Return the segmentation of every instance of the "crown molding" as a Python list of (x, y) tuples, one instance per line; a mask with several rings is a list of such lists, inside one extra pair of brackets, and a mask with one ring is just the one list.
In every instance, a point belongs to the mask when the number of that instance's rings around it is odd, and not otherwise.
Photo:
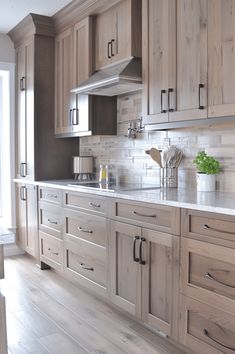
[(65, 30), (74, 25), (81, 20), (90, 15), (96, 15), (103, 12), (114, 5), (120, 2), (122, 0), (73, 0), (73, 1), (56, 13), (53, 17), (55, 29), (56, 34), (61, 32)]
[(39, 35), (54, 37), (55, 33), (54, 28), (54, 22), (52, 17), (44, 16), (31, 13), (30, 13), (10, 31), (8, 32), (8, 36), (10, 37), (13, 42), (15, 46), (15, 48), (25, 41), (25, 39), (31, 36), (36, 34)]

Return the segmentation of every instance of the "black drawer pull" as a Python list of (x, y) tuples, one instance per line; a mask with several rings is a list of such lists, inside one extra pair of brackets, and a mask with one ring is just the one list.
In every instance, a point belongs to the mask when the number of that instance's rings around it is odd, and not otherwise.
[(111, 54), (110, 54), (112, 49), (111, 46), (112, 48), (112, 44), (113, 43), (109, 42), (107, 44), (107, 56), (110, 60), (111, 56)]
[(133, 261), (135, 262), (139, 262), (139, 258), (136, 257), (136, 241), (140, 239), (140, 237), (139, 236), (135, 236), (134, 238), (133, 245)]
[(113, 44), (115, 41), (113, 38), (111, 41), (111, 56), (115, 56), (115, 55), (113, 51)]
[(59, 254), (59, 253), (54, 251), (50, 248), (48, 248), (48, 250), (50, 253), (58, 256)]
[(226, 231), (218, 229), (211, 227), (206, 224), (204, 224), (203, 227), (203, 229), (208, 230), (209, 230), (209, 229), (213, 231), (220, 232), (233, 235), (235, 234), (235, 232)]
[(84, 264), (85, 263), (80, 262), (79, 264), (81, 268), (85, 270), (94, 271), (94, 268)]
[(208, 272), (207, 272), (204, 274), (205, 278), (206, 278), (214, 281), (225, 286), (235, 289), (235, 286), (227, 284), (217, 279)]
[(80, 231), (86, 233), (92, 234), (94, 232), (91, 230), (86, 230), (81, 227), (78, 227), (78, 231)]
[(94, 203), (93, 202), (89, 202), (89, 206), (96, 208), (100, 208), (102, 206), (100, 204)]
[(213, 338), (209, 333), (207, 329), (203, 329), (203, 334), (211, 340), (216, 343), (225, 348), (230, 350), (235, 351), (235, 347), (231, 347), (223, 344), (216, 339)]
[(142, 245), (144, 241), (145, 243), (146, 239), (142, 237), (141, 238), (139, 249), (139, 262), (141, 265), (145, 265), (146, 263), (142, 258)]
[(163, 95), (167, 93), (168, 92), (164, 89), (162, 89), (161, 92), (161, 113), (167, 113), (167, 109), (163, 108)]
[(59, 223), (56, 221), (54, 221), (50, 219), (48, 219), (48, 221), (49, 223), (57, 225)]
[(201, 103), (201, 89), (204, 88), (204, 84), (202, 84), (200, 83), (198, 87), (198, 109), (199, 109), (201, 110), (205, 108)]
[(172, 107), (171, 106), (171, 98), (174, 91), (174, 90), (173, 88), (169, 88), (168, 91), (168, 108), (169, 112), (174, 112), (175, 109)]
[(134, 210), (133, 213), (133, 214), (138, 216), (145, 217), (155, 218), (158, 216), (155, 214), (149, 214), (151, 215), (147, 214), (143, 214), (138, 212)]

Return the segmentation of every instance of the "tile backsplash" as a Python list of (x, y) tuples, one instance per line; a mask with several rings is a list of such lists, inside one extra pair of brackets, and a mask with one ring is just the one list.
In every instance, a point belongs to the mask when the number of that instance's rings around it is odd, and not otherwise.
[(95, 167), (97, 171), (100, 164), (109, 164), (117, 167), (120, 178), (126, 182), (140, 182), (154, 184), (159, 184), (159, 169), (157, 165), (149, 156), (145, 154), (145, 150), (154, 147), (162, 149), (168, 144), (177, 146), (183, 151), (184, 157), (179, 168), (179, 187), (196, 187), (196, 171), (192, 161), (199, 150), (204, 150), (209, 154), (215, 157), (220, 161), (222, 168), (221, 173), (216, 177), (218, 190), (228, 192), (232, 191), (235, 192), (235, 122), (223, 125), (190, 128), (156, 132), (145, 132), (138, 134), (136, 139), (131, 139), (126, 137), (129, 122), (138, 120), (141, 115), (141, 92), (118, 97), (117, 109), (117, 136), (100, 136), (84, 137), (80, 138), (80, 155), (91, 155), (95, 157)]

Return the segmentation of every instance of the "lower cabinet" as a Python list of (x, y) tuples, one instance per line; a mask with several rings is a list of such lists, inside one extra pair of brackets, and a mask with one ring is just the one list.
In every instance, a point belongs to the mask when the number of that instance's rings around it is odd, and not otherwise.
[(228, 313), (222, 312), (215, 307), (209, 306), (191, 298), (181, 295), (180, 335), (180, 340), (185, 346), (189, 347), (197, 353), (214, 354), (219, 354), (223, 353), (230, 354), (234, 353), (235, 349), (235, 317)]
[(110, 256), (111, 286), (111, 299), (117, 305), (132, 314), (142, 319), (149, 327), (162, 332), (174, 338), (178, 338), (178, 311), (179, 257), (179, 238), (170, 234), (155, 231), (119, 222), (111, 222)]
[(37, 205), (37, 186), (31, 185), (17, 185), (17, 196), (18, 206), (17, 221), (18, 227), (17, 242), (22, 249), (34, 257), (38, 258), (38, 228)]
[(40, 260), (50, 266), (60, 271), (64, 270), (63, 269), (63, 241), (52, 235), (39, 231), (40, 253)]

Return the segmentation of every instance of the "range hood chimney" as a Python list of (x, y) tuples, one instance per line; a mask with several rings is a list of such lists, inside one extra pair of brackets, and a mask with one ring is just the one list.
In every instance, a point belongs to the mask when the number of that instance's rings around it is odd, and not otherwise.
[(80, 93), (93, 95), (108, 96), (114, 96), (135, 91), (142, 89), (142, 66), (141, 59), (137, 58), (131, 58), (123, 61), (117, 64), (111, 65), (94, 73), (91, 77), (76, 88), (71, 90), (72, 93)]

